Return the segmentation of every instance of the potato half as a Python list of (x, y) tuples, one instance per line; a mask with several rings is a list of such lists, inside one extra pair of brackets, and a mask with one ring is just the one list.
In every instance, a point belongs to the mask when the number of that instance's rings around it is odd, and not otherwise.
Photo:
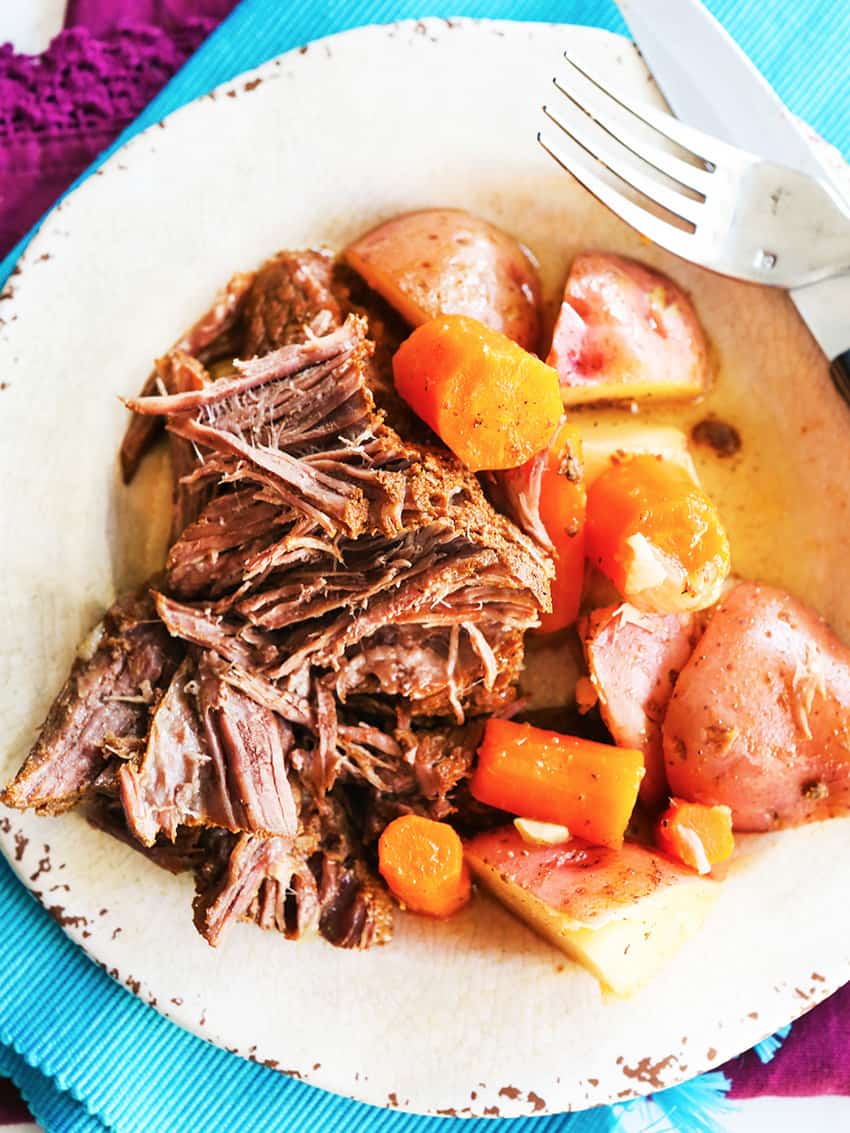
[(630, 995), (658, 974), (687, 938), (700, 928), (719, 891), (719, 885), (642, 846), (628, 842), (618, 851), (590, 845), (576, 838), (562, 845), (529, 845), (512, 825), (482, 834), (467, 842), (464, 856), (475, 879), (518, 917), (577, 962), (592, 971), (604, 987), (619, 995)]
[(390, 219), (358, 238), (343, 253), (350, 266), (412, 325), (417, 326), (443, 313), (472, 316), (533, 352), (538, 347), (540, 334), (540, 284), (536, 266), (529, 254), (513, 237), (486, 221), (463, 210), (446, 208), (410, 212)]

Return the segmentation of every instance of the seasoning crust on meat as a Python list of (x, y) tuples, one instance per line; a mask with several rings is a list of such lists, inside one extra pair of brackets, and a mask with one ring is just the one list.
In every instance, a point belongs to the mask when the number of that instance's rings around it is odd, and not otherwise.
[(522, 663), (524, 633), (548, 606), (551, 563), (544, 552), (490, 505), (474, 475), (423, 434), (402, 439), (376, 407), (373, 386), (387, 397), (390, 350), (374, 352), (368, 319), (329, 257), (313, 252), (281, 252), (254, 274), (235, 276), (209, 313), (162, 358), (140, 396), (127, 402), (134, 414), (121, 455), (129, 479), (159, 424), (167, 427), (174, 478), (172, 541), (164, 574), (108, 611), (89, 649), (79, 656), (24, 767), (2, 796), (7, 804), (55, 813), (82, 801), (90, 819), (172, 868), (191, 868), (197, 878), (196, 925), (213, 945), (229, 922), (242, 917), (294, 937), (314, 928), (337, 946), (364, 947), (390, 937), (392, 909), (369, 848), (389, 818), (410, 812), (443, 819), (462, 804), (483, 715), (508, 710)]

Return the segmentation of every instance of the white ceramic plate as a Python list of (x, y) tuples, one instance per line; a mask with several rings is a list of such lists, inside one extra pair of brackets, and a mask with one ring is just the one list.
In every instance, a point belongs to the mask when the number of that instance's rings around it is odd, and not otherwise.
[[(708, 404), (679, 415), (692, 422), (710, 409), (736, 422), (745, 446), (732, 464), (700, 458), (701, 473), (730, 528), (738, 573), (784, 583), (814, 603), (848, 637), (850, 590), (846, 585), (850, 472), (847, 414), (831, 388), (823, 359), (783, 296), (709, 276), (646, 245), (552, 166), (534, 143), (540, 102), (564, 47), (639, 96), (657, 98), (637, 55), (624, 40), (592, 29), (521, 24), (428, 22), (357, 30), (279, 59), (182, 110), (126, 147), (46, 220), (0, 305), (0, 468), (5, 583), (0, 594), (1, 777), (14, 773), (65, 674), (77, 642), (118, 591), (143, 578), (162, 552), (160, 461), (151, 461), (130, 493), (118, 483), (115, 456), (125, 417), (115, 395), (137, 390), (153, 358), (202, 310), (222, 280), (280, 248), (342, 243), (382, 217), (420, 205), (468, 206), (517, 234), (537, 252), (551, 303), (575, 251), (588, 245), (618, 250), (660, 266), (691, 291), (714, 346), (717, 382)], [(606, 1001), (591, 978), (482, 897), (451, 924), (399, 916), (394, 944), (365, 954), (337, 951), (319, 940), (294, 944), (246, 925), (235, 926), (213, 952), (191, 927), (192, 880), (172, 877), (71, 815), (50, 820), (4, 812), (2, 844), (15, 869), (87, 951), (147, 1001), (196, 1033), (321, 1086), (371, 1102), (426, 1112), (513, 1115), (585, 1107), (672, 1084), (744, 1049), (839, 986), (850, 974), (850, 912), (843, 864), (850, 853), (850, 822), (835, 822), (764, 839), (732, 875), (710, 920), (655, 983), (631, 1002)]]

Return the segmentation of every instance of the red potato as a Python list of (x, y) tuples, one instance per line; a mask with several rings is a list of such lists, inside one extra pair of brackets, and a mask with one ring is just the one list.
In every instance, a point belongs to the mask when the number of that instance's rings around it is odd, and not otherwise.
[(677, 680), (663, 725), (663, 745), (668, 781), (673, 794), (689, 801), (730, 806), (736, 831), (762, 831), (850, 813), (850, 651), (814, 612), (783, 591), (744, 582), (731, 591), (717, 608), (699, 644)]
[(486, 221), (463, 210), (445, 208), (405, 213), (381, 224), (352, 243), (344, 253), (347, 262), (412, 325), (417, 326), (441, 314), (467, 315), (502, 333), (532, 352), (538, 347), (540, 334), (540, 285), (537, 269), (526, 250), (511, 236)]
[(708, 350), (705, 335), (688, 296), (668, 278), (632, 260), (611, 254), (588, 252), (575, 257), (568, 279), (547, 362), (558, 370), (566, 406), (598, 401), (648, 398), (667, 399), (695, 398), (707, 384)]
[(643, 751), (646, 773), (639, 790), (639, 798), (647, 807), (656, 807), (666, 799), (668, 792), (662, 745), (661, 725), (678, 675), (690, 657), (704, 627), (704, 618), (694, 613), (668, 614), (644, 613), (624, 602), (617, 606), (594, 610), (580, 622), (579, 629), (592, 683), (597, 693), (601, 714), (616, 744)]
[(657, 852), (629, 842), (619, 850), (597, 847), (577, 839), (558, 845), (531, 845), (524, 841), (513, 825), (481, 834), (465, 844), (465, 859), (476, 880), (543, 937), (591, 970), (604, 985), (619, 994), (629, 994), (658, 973), (684, 940), (700, 926), (719, 887)]

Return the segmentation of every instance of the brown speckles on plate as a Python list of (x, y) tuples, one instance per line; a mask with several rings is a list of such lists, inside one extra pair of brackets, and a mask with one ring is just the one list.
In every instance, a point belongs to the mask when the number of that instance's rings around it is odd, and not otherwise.
[(89, 921), (85, 916), (72, 914), (68, 912), (64, 906), (59, 905), (47, 906), (47, 911), (61, 927), (80, 928), (87, 928)]
[(642, 1059), (634, 1066), (623, 1065), (622, 1072), (627, 1077), (649, 1085), (656, 1089), (662, 1089), (666, 1084), (662, 1077), (662, 1073), (676, 1061), (676, 1056), (672, 1054), (654, 1062), (648, 1056)]
[(533, 1091), (529, 1091), (526, 1096), (528, 1101), (531, 1104), (533, 1113), (539, 1113), (546, 1108), (545, 1100)]
[[(25, 837), (21, 831), (16, 831), (14, 835), (14, 855), (16, 863), (21, 861), (29, 843), (29, 839)], [(8, 824), (4, 832), (9, 833), (8, 820), (3, 820)]]
[(521, 1092), (517, 1087), (508, 1085), (509, 1086), (504, 1086), (498, 1091), (499, 1095), (507, 1098), (511, 1100), (515, 1100), (521, 1096)]
[[(38, 881), (42, 875), (51, 871), (52, 867), (50, 856), (50, 846), (45, 843), (43, 855), (39, 858), (36, 869), (30, 876), (30, 881), (34, 883)], [(21, 860), (19, 857), (17, 860)]]
[(244, 85), (243, 90), (247, 93), (254, 91), (262, 84), (263, 80), (261, 77), (255, 77), (254, 79), (246, 81)]

